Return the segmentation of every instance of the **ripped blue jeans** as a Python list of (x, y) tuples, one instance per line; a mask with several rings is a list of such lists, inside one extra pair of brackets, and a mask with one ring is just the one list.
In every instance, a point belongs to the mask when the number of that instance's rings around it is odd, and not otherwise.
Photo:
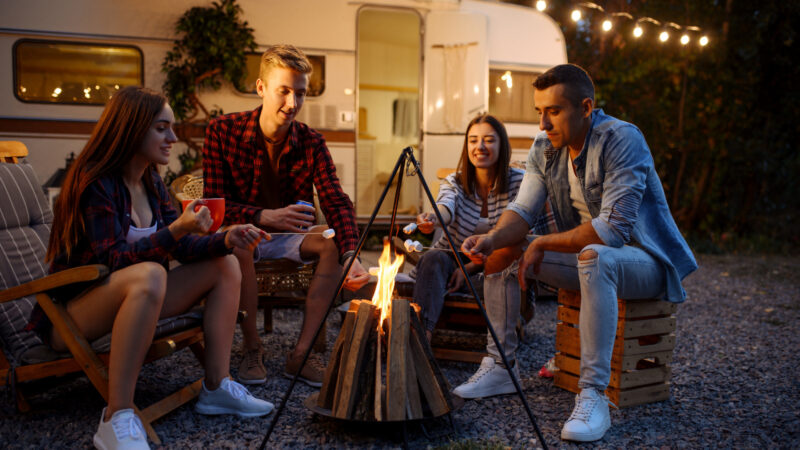
[[(662, 265), (642, 249), (628, 245), (618, 248), (593, 244), (584, 248), (580, 254), (545, 252), (539, 274), (535, 276), (530, 267), (527, 274), (527, 278), (540, 280), (554, 287), (581, 291), (580, 327), (581, 353), (580, 387), (594, 387), (602, 391), (607, 387), (610, 379), (610, 367), (617, 324), (618, 310), (617, 299), (660, 298), (665, 294), (665, 272)], [(519, 314), (520, 291), (517, 276), (518, 260), (502, 272), (485, 276), (484, 286), (485, 304), (490, 319), (508, 359), (514, 361), (518, 340), (515, 329)], [(487, 352), (499, 361), (501, 356), (489, 334)]]

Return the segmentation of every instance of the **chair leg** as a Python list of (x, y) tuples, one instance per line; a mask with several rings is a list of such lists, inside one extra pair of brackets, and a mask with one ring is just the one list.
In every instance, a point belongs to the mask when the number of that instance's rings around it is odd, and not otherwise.
[(203, 378), (198, 380), (141, 411), (136, 408), (136, 412), (142, 421), (148, 436), (155, 444), (160, 445), (161, 441), (152, 426), (151, 423), (190, 401), (198, 396), (202, 387)]
[(189, 346), (190, 349), (194, 354), (196, 358), (201, 365), (205, 370), (205, 351), (204, 346), (202, 342), (195, 342)]
[(263, 311), (264, 323), (264, 334), (273, 332), (272, 311), (272, 307), (266, 304)]

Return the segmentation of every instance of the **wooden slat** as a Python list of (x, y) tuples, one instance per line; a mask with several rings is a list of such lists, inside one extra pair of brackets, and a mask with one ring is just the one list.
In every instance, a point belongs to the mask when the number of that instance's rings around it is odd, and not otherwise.
[(64, 341), (72, 354), (104, 400), (108, 401), (108, 374), (106, 366), (99, 359), (62, 305), (54, 303), (47, 294), (37, 294), (36, 299), (52, 323), (54, 328)]
[(432, 349), (434, 356), (437, 360), (445, 360), (465, 362), (476, 363), (480, 363), (485, 356), (489, 355), (482, 351), (472, 351), (455, 349), (438, 347), (433, 347)]
[(574, 291), (563, 289), (558, 289), (558, 304), (561, 304), (575, 308), (580, 308), (580, 300), (581, 300), (579, 291)]
[(663, 317), (661, 318), (655, 318), (640, 320), (630, 320), (620, 319), (621, 325), (618, 334), (621, 333), (627, 339), (645, 336), (666, 334), (674, 332), (676, 328), (676, 319), (673, 317)]
[(353, 304), (351, 302), (351, 309), (346, 314), (339, 334), (332, 350), (325, 373), (322, 386), (318, 398), (318, 406), (327, 409), (331, 409), (333, 405), (334, 397), (336, 390), (336, 385), (341, 365), (341, 357), (346, 343), (349, 343), (356, 317), (356, 311), (352, 310)]
[(384, 407), (384, 401), (385, 395), (383, 381), (382, 360), (382, 340), (379, 335), (376, 344), (375, 376), (374, 385), (374, 399), (373, 412), (375, 420), (380, 421), (385, 420)]
[(35, 280), (4, 290), (0, 294), (0, 303), (43, 292), (59, 287), (64, 286), (78, 282), (91, 281), (96, 280), (104, 276), (108, 273), (108, 267), (101, 265), (86, 265), (72, 268), (57, 272)]
[(0, 141), (0, 162), (9, 163), (17, 163), (18, 159), (28, 155), (27, 147), (21, 141)]
[[(360, 374), (364, 364), (364, 352), (368, 345), (368, 340), (371, 328), (375, 326), (375, 315), (376, 307), (369, 302), (364, 301), (359, 306), (350, 347), (344, 366), (343, 374)], [(341, 390), (337, 389), (337, 397), (334, 405), (333, 416), (346, 419), (352, 418), (357, 392), (357, 376), (340, 376)]]
[(376, 327), (369, 328), (369, 335), (364, 355), (363, 370), (357, 374), (351, 376), (358, 379), (356, 399), (353, 416), (354, 420), (369, 421), (374, 420), (374, 398), (375, 370), (377, 355), (376, 351), (378, 339), (378, 331)]
[[(628, 371), (612, 370), (610, 378), (609, 387), (619, 389), (626, 389), (658, 383), (663, 383), (669, 381), (671, 374), (671, 369), (667, 366), (662, 365), (638, 370), (634, 369)], [(557, 370), (579, 377), (580, 375), (580, 359), (561, 353), (557, 353), (555, 359)]]
[(667, 316), (676, 313), (677, 309), (677, 304), (672, 302), (655, 300), (627, 300), (622, 302), (619, 315), (628, 319), (633, 318), (656, 316)]
[[(346, 376), (343, 376), (343, 372), (351, 350), (351, 345), (356, 321), (358, 305), (360, 305), (360, 301), (354, 305), (351, 301), (350, 309), (347, 314), (352, 313), (354, 316), (351, 328), (341, 330), (340, 336), (344, 333), (343, 337), (344, 341), (340, 357), (338, 373), (335, 379), (336, 384), (334, 391), (333, 400), (331, 404), (331, 412), (334, 412), (341, 400)], [(351, 309), (355, 307), (355, 311)]]
[[(421, 400), (421, 393), (419, 387), (415, 366), (413, 362), (413, 358), (410, 351), (406, 351), (406, 365), (407, 373), (406, 378), (408, 387), (407, 390), (407, 413), (406, 417), (409, 419), (418, 419), (423, 417), (423, 412)], [(409, 349), (410, 347), (410, 336), (409, 338)]]
[(407, 301), (402, 299), (392, 299), (391, 322), (389, 329), (388, 340), (386, 385), (387, 392), (386, 399), (386, 419), (392, 421), (406, 419), (407, 386), (406, 369), (407, 353), (409, 345), (410, 317), (410, 310)]
[(440, 387), (433, 370), (424, 354), (423, 345), (420, 340), (425, 339), (424, 335), (420, 337), (416, 330), (412, 330), (411, 335), (411, 352), (416, 371), (418, 381), (430, 410), (435, 417), (447, 413), (451, 409), (448, 405), (447, 393)]
[(157, 420), (172, 411), (197, 397), (201, 391), (203, 379), (201, 378), (146, 408), (141, 411), (140, 420), (148, 422), (152, 422)]
[(671, 376), (671, 368), (668, 366), (658, 366), (652, 368), (622, 372), (614, 371), (611, 374), (610, 385), (620, 389), (628, 389), (641, 386), (650, 385), (658, 383), (665, 383), (669, 381)]
[(565, 323), (576, 325), (579, 323), (579, 310), (568, 306), (559, 304), (557, 310), (557, 320), (561, 321)]
[(643, 338), (637, 339), (628, 339), (624, 340), (624, 355), (637, 355), (646, 354), (654, 352), (659, 352), (667, 350), (673, 350), (675, 346), (675, 336), (671, 334), (669, 335), (654, 336), (658, 339), (652, 343), (640, 342)]
[(449, 393), (451, 389), (449, 383), (440, 370), (426, 339), (424, 329), (414, 314), (411, 318), (410, 350), (417, 374), (418, 381), (430, 410), (435, 417), (444, 414), (453, 409)]

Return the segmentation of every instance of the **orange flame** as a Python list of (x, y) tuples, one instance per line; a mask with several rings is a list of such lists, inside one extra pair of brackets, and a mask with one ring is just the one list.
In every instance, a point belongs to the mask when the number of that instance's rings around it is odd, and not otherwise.
[(390, 315), (391, 309), (391, 301), (395, 283), (395, 277), (404, 261), (404, 257), (400, 254), (396, 254), (394, 261), (391, 261), (391, 254), (389, 241), (385, 240), (383, 251), (379, 259), (379, 271), (377, 277), (378, 279), (376, 289), (371, 302), (382, 311), (378, 325), (378, 330), (382, 328), (383, 321)]

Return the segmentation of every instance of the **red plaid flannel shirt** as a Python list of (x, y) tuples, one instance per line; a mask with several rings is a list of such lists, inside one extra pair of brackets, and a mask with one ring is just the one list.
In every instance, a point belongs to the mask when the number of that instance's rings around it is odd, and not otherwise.
[[(206, 131), (203, 153), (204, 197), (222, 197), (226, 199), (225, 223), (256, 223), (256, 219), (263, 207), (255, 204), (267, 156), (266, 144), (259, 125), (260, 107), (256, 110), (225, 115), (211, 121)], [(278, 168), (281, 205), (287, 206), (302, 200), (313, 203), (313, 187), (317, 190), (320, 205), (327, 222), (335, 231), (335, 241), (341, 255), (348, 251), (357, 249), (358, 232), (353, 205), (349, 197), (342, 190), (333, 162), (322, 135), (302, 123), (295, 121), (290, 126), (288, 138), (290, 145), (284, 148)]]

